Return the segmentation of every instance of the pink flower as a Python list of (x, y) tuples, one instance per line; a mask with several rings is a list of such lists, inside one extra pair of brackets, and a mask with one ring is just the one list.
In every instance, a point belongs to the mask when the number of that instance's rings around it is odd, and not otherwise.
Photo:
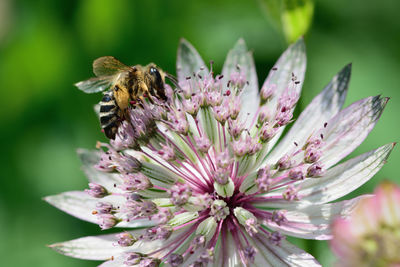
[[(143, 103), (143, 109), (129, 109), (130, 120), (121, 124), (114, 142), (99, 145), (107, 151), (80, 151), (83, 167), (91, 183), (99, 186), (87, 193), (82, 191), (69, 192), (45, 198), (49, 203), (78, 218), (100, 224), (101, 228), (120, 227), (126, 229), (125, 235), (136, 242), (121, 241), (121, 235), (110, 234), (97, 237), (86, 237), (52, 245), (55, 250), (72, 257), (94, 260), (106, 260), (101, 266), (157, 266), (163, 262), (175, 266), (248, 266), (254, 264), (258, 266), (320, 266), (313, 256), (296, 247), (286, 240), (286, 235), (308, 239), (326, 240), (331, 238), (330, 225), (333, 218), (347, 216), (362, 197), (344, 201), (332, 202), (351, 192), (370, 179), (384, 165), (394, 145), (388, 144), (342, 163), (337, 164), (363, 142), (377, 122), (387, 102), (387, 98), (367, 97), (343, 109), (352, 65), (345, 66), (301, 114), (297, 121), (293, 117), (293, 111), (298, 100), (305, 75), (306, 62), (304, 41), (301, 39), (286, 50), (272, 69), (264, 83), (261, 98), (253, 60), (243, 40), (239, 40), (227, 57), (221, 75), (214, 76), (213, 71), (208, 69), (195, 49), (184, 39), (178, 50), (177, 74), (180, 87), (176, 90), (168, 89), (167, 109), (164, 105)], [(293, 126), (282, 139), (284, 127), (295, 120)]]
[(330, 243), (332, 249), (339, 259), (338, 266), (400, 266), (400, 187), (389, 182), (384, 182), (375, 189), (374, 196), (369, 197), (362, 200), (348, 218), (339, 218), (334, 221), (332, 227), (333, 238)]

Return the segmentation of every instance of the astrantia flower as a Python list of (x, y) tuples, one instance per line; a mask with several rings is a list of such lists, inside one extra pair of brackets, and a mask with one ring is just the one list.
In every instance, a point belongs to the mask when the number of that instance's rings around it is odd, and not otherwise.
[[(107, 144), (99, 144), (101, 151), (78, 150), (85, 170), (90, 182), (90, 189), (47, 197), (47, 201), (64, 211), (81, 219), (99, 224), (102, 229), (121, 227), (125, 229), (123, 233), (82, 238), (52, 245), (54, 249), (68, 256), (93, 260), (107, 260), (101, 266), (157, 266), (163, 262), (173, 266), (271, 266), (315, 266), (319, 264), (313, 257), (285, 240), (285, 235), (322, 240), (331, 238), (329, 226), (333, 218), (346, 216), (361, 198), (331, 203), (362, 185), (382, 167), (394, 144), (389, 144), (337, 165), (337, 163), (356, 148), (374, 127), (384, 108), (388, 98), (369, 97), (342, 109), (350, 76), (350, 64), (341, 70), (295, 121), (293, 113), (303, 82), (306, 64), (304, 43), (301, 39), (284, 53), (270, 72), (259, 93), (258, 82), (252, 58), (241, 39), (229, 53), (220, 76), (209, 70), (193, 47), (186, 41), (181, 42), (178, 52), (177, 73), (179, 84), (178, 89), (167, 88), (168, 104), (145, 104), (140, 108), (130, 110), (130, 120), (122, 122), (115, 140)], [(285, 126), (296, 121), (281, 142), (277, 142)]]
[(348, 219), (339, 219), (335, 220), (332, 227), (333, 239), (330, 244), (333, 250), (338, 257), (338, 266), (400, 266), (400, 256), (399, 252), (400, 244), (400, 188), (394, 184), (386, 182), (378, 187), (375, 191), (375, 195), (369, 198), (363, 199), (357, 206)]

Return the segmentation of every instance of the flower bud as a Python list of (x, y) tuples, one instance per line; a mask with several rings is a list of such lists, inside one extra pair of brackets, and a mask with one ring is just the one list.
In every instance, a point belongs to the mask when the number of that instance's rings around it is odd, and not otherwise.
[(282, 195), (285, 200), (290, 201), (299, 200), (299, 198), (297, 194), (298, 190), (299, 189), (295, 188), (292, 184), (288, 186), (287, 187), (285, 191), (284, 191)]
[(106, 189), (106, 188), (101, 185), (94, 183), (89, 183), (89, 188), (91, 189), (85, 189), (85, 193), (86, 192), (91, 196), (97, 198), (102, 198), (110, 194), (108, 192)]
[(99, 225), (102, 230), (106, 230), (111, 228), (118, 224), (120, 220), (118, 218), (111, 214), (99, 214), (97, 215), (98, 223)]
[(211, 208), (210, 215), (214, 216), (214, 218), (218, 221), (225, 219), (229, 214), (229, 207), (227, 207), (227, 205), (225, 201), (221, 200), (214, 200), (212, 206), (211, 204)]
[(238, 88), (236, 89), (241, 90), (247, 82), (246, 77), (243, 73), (242, 71), (241, 73), (239, 69), (239, 72), (235, 72), (231, 73), (229, 83), (233, 88)]
[(124, 232), (116, 235), (116, 236), (118, 239), (118, 244), (122, 247), (128, 247), (133, 245), (137, 240), (137, 238), (136, 238), (129, 233), (128, 232)]
[(254, 214), (247, 210), (241, 207), (236, 207), (234, 210), (234, 214), (237, 219), (239, 223), (243, 225), (249, 233), (257, 233), (256, 227), (258, 227), (257, 219), (254, 215)]
[(139, 264), (140, 261), (143, 255), (143, 254), (138, 253), (134, 252), (129, 252), (126, 257), (124, 262), (123, 263), (128, 266), (133, 266)]
[(322, 151), (317, 148), (313, 146), (309, 146), (309, 148), (308, 146), (305, 152), (304, 159), (304, 161), (307, 163), (313, 163), (317, 161), (321, 158), (322, 154)]
[(183, 262), (184, 260), (182, 255), (174, 253), (172, 253), (169, 257), (168, 262), (172, 267), (176, 267), (180, 266)]
[(250, 263), (254, 263), (256, 253), (257, 253), (253, 246), (247, 246), (243, 251), (244, 256), (247, 262)]
[(146, 176), (141, 173), (136, 173), (132, 174), (126, 174), (122, 175), (122, 178), (124, 182), (121, 186), (119, 186), (122, 190), (135, 192), (141, 190), (145, 190), (152, 187), (152, 183), (150, 181)]
[(196, 235), (200, 235), (205, 237), (206, 242), (210, 240), (214, 234), (216, 230), (217, 226), (217, 223), (214, 217), (208, 217), (208, 218), (202, 221), (197, 228), (196, 233)]
[(139, 264), (139, 267), (157, 267), (159, 266), (161, 261), (159, 259), (147, 257), (148, 258), (142, 258)]
[(96, 205), (96, 209), (97, 213), (104, 214), (110, 214), (113, 210), (114, 208), (112, 204), (107, 202), (98, 202)]
[(269, 85), (264, 84), (261, 89), (260, 94), (261, 99), (264, 103), (265, 102), (269, 100), (274, 96), (276, 89), (277, 85), (275, 84), (267, 84)]
[(323, 175), (324, 173), (323, 167), (321, 163), (317, 162), (308, 167), (307, 172), (307, 176), (310, 177), (319, 177)]
[(214, 188), (218, 195), (222, 197), (230, 197), (232, 196), (234, 192), (235, 186), (231, 178), (228, 178), (227, 183), (225, 184), (221, 184), (216, 181), (215, 183), (214, 181)]
[(189, 186), (185, 183), (177, 183), (171, 187), (168, 191), (169, 195), (170, 193), (171, 201), (172, 203), (177, 206), (181, 206), (187, 203), (189, 198), (192, 194), (192, 193)]
[(278, 160), (277, 165), (277, 166), (280, 171), (283, 170), (289, 169), (293, 164), (293, 161), (289, 155), (284, 155), (283, 157)]
[(202, 152), (206, 154), (211, 146), (211, 143), (208, 138), (204, 135), (201, 137), (194, 136), (194, 139), (196, 143), (197, 148)]
[(304, 173), (303, 168), (299, 167), (298, 167), (291, 169), (289, 172), (288, 177), (289, 179), (297, 181), (305, 179), (304, 178)]

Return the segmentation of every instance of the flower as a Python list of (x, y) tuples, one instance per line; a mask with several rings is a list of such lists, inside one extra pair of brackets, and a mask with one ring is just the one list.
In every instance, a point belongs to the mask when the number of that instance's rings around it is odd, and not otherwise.
[(354, 199), (331, 203), (366, 183), (383, 165), (395, 144), (388, 144), (357, 157), (337, 164), (363, 141), (379, 119), (388, 99), (377, 96), (363, 99), (343, 109), (352, 65), (344, 67), (302, 113), (282, 140), (278, 142), (285, 126), (294, 121), (293, 112), (299, 97), (304, 78), (306, 63), (304, 41), (300, 39), (286, 50), (272, 69), (259, 92), (258, 82), (252, 57), (241, 39), (229, 53), (221, 74), (216, 76), (208, 69), (195, 49), (183, 39), (178, 50), (177, 71), (179, 85), (175, 92), (167, 86), (168, 104), (143, 103), (143, 109), (129, 109), (131, 121), (125, 121), (120, 126), (115, 140), (107, 144), (99, 144), (105, 151), (78, 151), (90, 183), (97, 185), (91, 194), (81, 191), (68, 192), (45, 198), (49, 203), (70, 214), (84, 220), (100, 224), (101, 228), (119, 227), (126, 228), (123, 237), (129, 237), (128, 241), (115, 234), (85, 237), (70, 241), (51, 245), (52, 248), (68, 256), (93, 260), (107, 260), (100, 266), (155, 266), (166, 262), (173, 266), (205, 266), (212, 263), (218, 266), (280, 265), (319, 266), (315, 258), (285, 240), (286, 235), (308, 239), (326, 240), (331, 238), (330, 223), (335, 217), (346, 217), (363, 196)]
[(333, 223), (332, 228), (333, 238), (330, 243), (332, 249), (339, 259), (338, 266), (400, 266), (400, 256), (399, 252), (400, 242), (400, 187), (390, 182), (384, 182), (375, 189), (374, 196), (364, 199), (359, 203), (348, 219), (336, 219)]

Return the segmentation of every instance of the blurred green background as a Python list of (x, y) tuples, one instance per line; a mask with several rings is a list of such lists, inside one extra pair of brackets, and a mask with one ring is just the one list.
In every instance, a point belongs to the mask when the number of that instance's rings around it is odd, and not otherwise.
[[(226, 1), (214, 0), (192, 1), (155, 0), (137, 1), (122, 0), (52, 1), (24, 1), (0, 0), (0, 85), (2, 98), (0, 109), (2, 173), (0, 183), (0, 244), (1, 266), (95, 266), (96, 262), (87, 262), (65, 257), (54, 252), (44, 245), (101, 232), (98, 226), (82, 222), (59, 211), (40, 199), (44, 196), (70, 190), (84, 189), (87, 185), (75, 152), (77, 147), (94, 148), (96, 140), (105, 140), (99, 129), (99, 124), (91, 106), (100, 100), (100, 95), (87, 95), (73, 87), (73, 83), (91, 77), (91, 62), (99, 56), (112, 55), (129, 64), (145, 64), (152, 61), (173, 74), (179, 38), (184, 37), (194, 44), (206, 61), (213, 59), (219, 71), (226, 53), (238, 38), (243, 37), (254, 54), (258, 73), (262, 81), (277, 58), (287, 45), (286, 41), (292, 29), (282, 30), (282, 21), (276, 20), (271, 12), (265, 12), (266, 4), (260, 1)], [(306, 36), (308, 67), (300, 105), (296, 110), (301, 110), (346, 63), (353, 62), (353, 73), (346, 105), (367, 96), (381, 94), (392, 97), (377, 127), (353, 155), (368, 151), (384, 144), (400, 140), (400, 96), (399, 83), (400, 61), (400, 38), (399, 1), (336, 0), (315, 2), (313, 23), (303, 22), (301, 28), (310, 28)], [(396, 164), (400, 159), (400, 151), (396, 148), (385, 167), (369, 182), (352, 195), (371, 191), (383, 178), (400, 182)], [(330, 266), (333, 260), (326, 242), (294, 241), (300, 246), (317, 257), (326, 266)]]

